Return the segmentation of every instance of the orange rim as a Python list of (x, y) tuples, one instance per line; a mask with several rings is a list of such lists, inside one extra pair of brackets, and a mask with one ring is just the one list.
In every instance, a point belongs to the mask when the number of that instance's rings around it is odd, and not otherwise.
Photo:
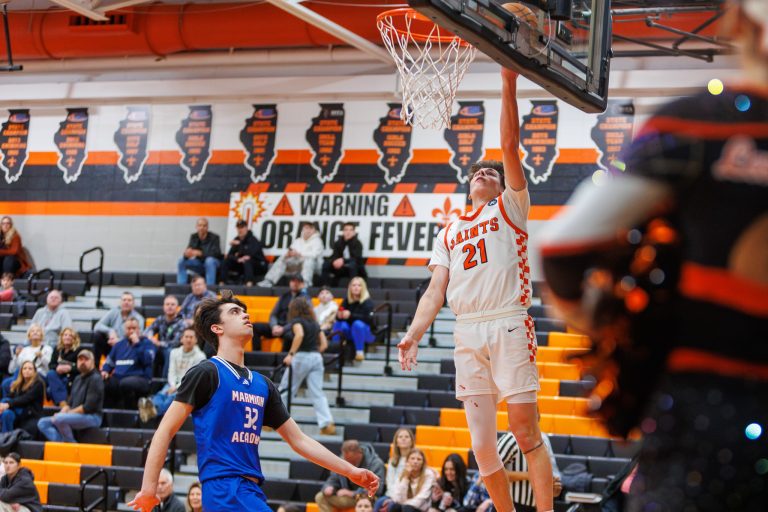
[[(458, 44), (465, 46), (469, 46), (469, 44), (458, 36), (437, 25), (430, 19), (415, 10), (411, 8), (399, 8), (385, 11), (377, 15), (377, 22), (382, 23), (385, 18), (392, 18), (391, 28), (395, 30), (399, 35), (409, 37), (418, 42), (428, 42), (451, 43), (454, 39), (458, 40)], [(411, 20), (410, 29), (406, 23), (407, 18)], [(395, 21), (400, 20), (401, 27), (396, 26)], [(434, 27), (437, 27), (437, 31), (433, 32)]]

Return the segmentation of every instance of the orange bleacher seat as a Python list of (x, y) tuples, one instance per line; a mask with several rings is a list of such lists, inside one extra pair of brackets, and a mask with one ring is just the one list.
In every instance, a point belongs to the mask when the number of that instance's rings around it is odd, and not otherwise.
[(471, 448), (471, 442), (468, 428), (462, 428), (438, 426), (417, 425), (416, 432), (416, 443), (423, 445), (440, 446), (464, 448)]
[(541, 346), (543, 347), (538, 347), (536, 355), (536, 362), (563, 362), (562, 357), (564, 349), (565, 348), (559, 347)]
[(548, 346), (552, 347), (573, 348), (586, 348), (592, 344), (586, 335), (570, 333), (550, 332), (548, 338)]
[(423, 451), (427, 459), (426, 463), (430, 466), (440, 468), (448, 454), (455, 453), (461, 456), (466, 465), (468, 462), (468, 456), (469, 448), (434, 446), (426, 446), (417, 444), (416, 447)]
[(558, 396), (560, 389), (560, 384), (559, 379), (540, 378), (539, 382), (541, 389), (539, 392), (539, 396)]
[(22, 459), (21, 465), (31, 470), (36, 480), (55, 483), (70, 484), (76, 485), (80, 484), (80, 463), (72, 462), (45, 461), (26, 459)]
[[(310, 502), (306, 504), (305, 512), (319, 512), (320, 510), (318, 505), (314, 502)], [(354, 512), (355, 508), (335, 508), (334, 506), (333, 510), (337, 512)]]
[(465, 414), (463, 409), (442, 408), (440, 414), (440, 426), (445, 427), (454, 427), (467, 428), (467, 423)]
[(539, 377), (562, 380), (578, 380), (581, 378), (579, 368), (575, 364), (555, 363), (541, 363), (537, 365), (541, 376)]
[(538, 399), (539, 409), (542, 414), (557, 414), (562, 415), (585, 416), (587, 412), (588, 406), (587, 399), (578, 397), (548, 397), (540, 396)]
[(72, 462), (77, 462), (83, 464), (109, 466), (112, 462), (112, 445), (86, 444), (87, 443), (78, 444), (63, 443), (51, 442), (46, 442), (44, 449), (44, 460), (49, 461)]
[(283, 340), (280, 338), (271, 338), (267, 339), (261, 339), (261, 351), (266, 352), (281, 352), (283, 348)]
[(44, 481), (37, 481), (36, 479), (34, 483), (37, 489), (40, 499), (41, 504), (45, 505), (48, 501), (48, 482)]
[(252, 314), (252, 310), (266, 310), (271, 311), (278, 300), (278, 297), (268, 296), (237, 296), (247, 307), (249, 314)]
[(156, 318), (145, 318), (145, 325), (144, 327), (145, 329), (151, 326), (155, 319)]

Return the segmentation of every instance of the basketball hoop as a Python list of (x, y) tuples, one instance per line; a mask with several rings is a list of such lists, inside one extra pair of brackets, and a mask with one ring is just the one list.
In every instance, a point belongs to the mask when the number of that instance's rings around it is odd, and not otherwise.
[(400, 8), (381, 13), (377, 17), (377, 26), (381, 33), (383, 41), (394, 60), (402, 80), (402, 100), (401, 119), (411, 125), (418, 125), (424, 128), (443, 128), (449, 125), (454, 99), (459, 85), (469, 65), (475, 57), (477, 50), (459, 37), (442, 29), (426, 17), (410, 8)]

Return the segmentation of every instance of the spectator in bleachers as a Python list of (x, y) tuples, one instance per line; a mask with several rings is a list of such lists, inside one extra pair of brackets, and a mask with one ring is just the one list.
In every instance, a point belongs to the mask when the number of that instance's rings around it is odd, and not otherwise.
[[(408, 456), (415, 446), (415, 438), (413, 433), (409, 428), (401, 427), (395, 431), (393, 438), (390, 457), (387, 464), (386, 477), (386, 485), (385, 496), (391, 498), (396, 484), (399, 480), (405, 468), (406, 461)], [(380, 498), (376, 503), (374, 507), (377, 512), (385, 498)]]
[(177, 269), (177, 283), (185, 285), (188, 281), (188, 270), (204, 277), (207, 284), (215, 285), (218, 271), (222, 257), (220, 239), (218, 235), (209, 231), (209, 224), (207, 218), (199, 218), (196, 224), (196, 232), (191, 235), (187, 247), (178, 262)]
[(20, 466), (21, 456), (15, 452), (10, 452), (3, 460), (4, 475), (0, 479), (0, 512), (42, 512), (43, 509), (37, 489), (34, 483), (34, 475), (29, 469)]
[(207, 358), (198, 346), (194, 329), (190, 327), (185, 329), (181, 338), (181, 345), (170, 351), (170, 361), (167, 382), (160, 391), (151, 398), (143, 397), (139, 400), (138, 407), (141, 419), (145, 422), (154, 417), (164, 415), (176, 396), (176, 392), (183, 377), (189, 369)]
[(293, 338), (288, 353), (283, 360), (284, 364), (292, 368), (292, 387), (288, 390), (289, 371), (284, 371), (279, 388), (284, 390), (282, 397), (286, 404), (289, 391), (293, 399), (301, 385), (306, 380), (308, 396), (312, 401), (321, 435), (334, 435), (336, 431), (326, 395), (323, 390), (324, 362), (322, 355), (328, 345), (325, 334), (320, 330), (320, 326), (315, 318), (311, 303), (303, 297), (297, 297), (290, 302), (288, 317), (288, 328), (292, 330)]
[(8, 272), (4, 272), (0, 278), (0, 302), (11, 302), (15, 301), (18, 295), (14, 287), (14, 274)]
[[(333, 512), (333, 508), (340, 509), (355, 507), (355, 497), (359, 494), (367, 494), (367, 489), (358, 486), (345, 476), (332, 472), (324, 484), (322, 490), (316, 494), (315, 499), (321, 512)], [(341, 449), (342, 458), (354, 466), (367, 469), (376, 475), (380, 481), (384, 478), (385, 468), (383, 461), (377, 455), (372, 445), (367, 443), (361, 444), (356, 440), (350, 440), (343, 441)], [(381, 495), (383, 487), (379, 485), (376, 492), (376, 496)]]
[[(497, 440), (497, 448), (510, 484), (514, 506), (517, 512), (537, 512), (533, 491), (533, 488), (529, 479), (528, 466), (525, 457), (512, 432), (507, 432)], [(546, 433), (542, 432), (541, 438), (549, 456), (553, 472), (553, 496), (557, 497), (562, 490), (561, 477), (550, 441)]]
[(201, 483), (198, 481), (192, 483), (189, 487), (187, 495), (187, 499), (186, 506), (187, 512), (203, 512), (202, 505), (202, 490)]
[(288, 312), (291, 301), (300, 296), (310, 301), (306, 291), (304, 280), (301, 274), (295, 274), (289, 278), (289, 290), (282, 294), (271, 311), (268, 323), (258, 322), (253, 324), (254, 337), (258, 340), (258, 337), (271, 338), (275, 338), (279, 337), (283, 339), (283, 351), (288, 351), (293, 338), (293, 334), (292, 330), (288, 328)]
[(49, 396), (55, 405), (61, 406), (65, 403), (72, 384), (78, 374), (77, 361), (77, 355), (80, 345), (80, 338), (78, 333), (71, 327), (66, 327), (61, 332), (57, 346), (54, 350), (50, 361), (48, 373), (46, 375), (46, 382)]
[(120, 305), (109, 310), (107, 314), (102, 317), (94, 327), (94, 334), (93, 338), (94, 348), (94, 354), (96, 359), (97, 365), (100, 363), (102, 355), (106, 356), (114, 345), (124, 336), (124, 327), (125, 323), (128, 318), (134, 318), (143, 329), (145, 322), (144, 317), (135, 308), (135, 299), (132, 293), (125, 291), (121, 296), (121, 300)]
[(305, 282), (310, 286), (313, 281), (314, 272), (319, 268), (324, 246), (316, 223), (306, 221), (301, 223), (301, 234), (292, 243), (288, 251), (277, 259), (267, 273), (262, 281), (257, 284), (261, 287), (273, 287), (283, 275), (288, 274), (301, 273)]
[(351, 222), (347, 222), (343, 224), (342, 235), (334, 242), (332, 255), (323, 263), (322, 274), (323, 284), (334, 286), (338, 285), (339, 278), (344, 277), (349, 277), (351, 278), (359, 276), (363, 277), (367, 275), (364, 265), (365, 259), (363, 256), (363, 247), (357, 236), (355, 223)]
[(138, 398), (148, 394), (150, 387), (154, 354), (154, 347), (150, 340), (142, 335), (139, 329), (139, 323), (135, 318), (129, 317), (124, 324), (124, 337), (113, 346), (101, 370), (101, 375), (105, 382), (105, 406), (132, 409), (136, 409)]
[(317, 320), (320, 325), (322, 331), (327, 335), (329, 335), (335, 321), (339, 306), (335, 300), (329, 287), (323, 285), (318, 294), (319, 304), (313, 308)]
[(356, 497), (355, 512), (373, 512), (373, 499), (365, 494), (358, 494)]
[(40, 324), (43, 327), (45, 335), (45, 342), (52, 347), (57, 344), (61, 330), (66, 327), (72, 327), (73, 323), (68, 311), (62, 306), (63, 298), (61, 291), (55, 289), (48, 292), (46, 299), (46, 305), (37, 309), (32, 319), (32, 323)]
[(48, 372), (53, 350), (51, 346), (43, 343), (43, 329), (39, 324), (31, 323), (27, 331), (27, 344), (24, 346), (17, 346), (15, 355), (10, 362), (8, 370), (14, 376), (23, 363), (30, 361), (34, 364), (38, 373), (44, 377)]
[(387, 508), (388, 512), (427, 512), (431, 504), (432, 489), (436, 481), (436, 476), (434, 472), (426, 463), (426, 456), (419, 448), (414, 448), (408, 456), (405, 468), (400, 478), (396, 483), (391, 498), (392, 502)]
[(9, 375), (8, 369), (12, 358), (11, 354), (10, 341), (1, 334), (0, 335), (0, 379), (5, 380)]
[(163, 307), (163, 314), (156, 318), (148, 328), (144, 331), (144, 335), (150, 339), (156, 348), (156, 355), (154, 363), (154, 376), (164, 378), (167, 376), (168, 370), (170, 351), (174, 348), (178, 347), (180, 338), (186, 326), (184, 319), (179, 310), (179, 302), (175, 295), (168, 295), (164, 298)]
[(441, 474), (432, 492), (430, 512), (468, 512), (463, 506), (463, 500), (467, 493), (469, 486), (469, 482), (467, 478), (467, 468), (462, 458), (457, 453), (452, 453), (447, 456), (443, 463), (441, 470)]
[(264, 254), (261, 242), (256, 238), (248, 227), (248, 223), (244, 220), (240, 220), (236, 223), (237, 235), (230, 243), (230, 248), (222, 263), (221, 278), (221, 284), (225, 283), (232, 273), (237, 275), (238, 279), (244, 279), (246, 286), (252, 286), (257, 275), (262, 276), (266, 274), (268, 268), (268, 264)]
[(364, 360), (365, 345), (374, 341), (371, 329), (373, 319), (372, 315), (374, 307), (367, 288), (365, 280), (360, 277), (355, 277), (349, 282), (347, 294), (337, 312), (337, 320), (333, 327), (333, 331), (341, 331), (345, 337), (353, 341), (356, 352), (355, 360), (360, 361)]
[(478, 512), (494, 512), (495, 508), (481, 476), (479, 472), (478, 472), (473, 479), (468, 491), (464, 499), (463, 506), (467, 510)]
[(21, 236), (14, 227), (12, 219), (8, 216), (4, 216), (0, 221), (0, 271), (3, 273), (10, 273), (16, 276), (22, 276), (32, 267), (28, 260), (22, 244)]
[(152, 509), (152, 512), (186, 512), (184, 505), (174, 494), (173, 489), (173, 476), (167, 469), (163, 468), (160, 472), (157, 488), (157, 495), (160, 500), (160, 503)]
[(96, 368), (94, 355), (89, 349), (82, 349), (77, 355), (77, 368), (79, 374), (74, 381), (69, 400), (62, 405), (60, 411), (52, 416), (41, 418), (38, 422), (38, 428), (48, 441), (72, 443), (76, 442), (72, 431), (90, 428), (97, 428), (101, 425), (104, 399), (104, 383)]
[(2, 432), (9, 432), (17, 428), (22, 428), (34, 436), (36, 432), (37, 421), (41, 417), (45, 393), (45, 386), (42, 377), (38, 375), (35, 365), (32, 361), (27, 361), (22, 364), (19, 374), (10, 387), (10, 392), (7, 398), (3, 398), (0, 402), (0, 422), (2, 426)]
[(216, 298), (216, 294), (208, 289), (205, 280), (202, 276), (194, 276), (191, 281), (191, 291), (183, 300), (180, 308), (180, 312), (187, 327), (192, 326), (195, 311), (201, 301), (207, 298)]

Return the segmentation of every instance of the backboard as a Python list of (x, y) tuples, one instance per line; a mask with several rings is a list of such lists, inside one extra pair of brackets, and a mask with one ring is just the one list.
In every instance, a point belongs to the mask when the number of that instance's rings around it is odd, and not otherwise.
[(510, 7), (517, 12), (517, 16), (501, 5), (513, 3), (508, 0), (409, 0), (410, 6), (442, 27), (454, 33), (504, 66), (515, 70), (530, 80), (538, 84), (555, 96), (586, 112), (592, 113), (604, 111), (607, 104), (611, 35), (610, 0), (527, 0)]

